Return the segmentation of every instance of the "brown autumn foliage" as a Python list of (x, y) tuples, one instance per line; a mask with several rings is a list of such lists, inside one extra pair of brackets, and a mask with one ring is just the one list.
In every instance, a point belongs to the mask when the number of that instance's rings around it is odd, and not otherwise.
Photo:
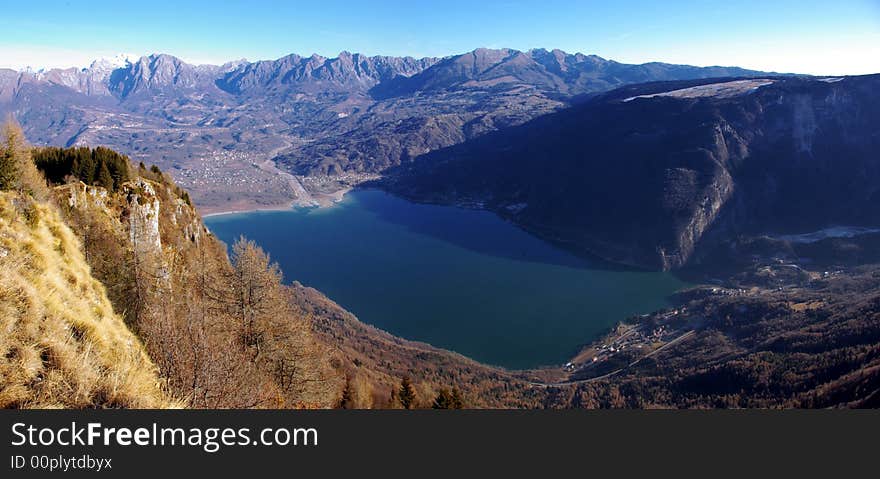
[[(71, 375), (77, 362), (63, 349), (42, 349), (50, 360), (46, 372), (78, 391), (65, 401), (42, 375), (43, 388), (16, 386), (0, 381), (0, 387), (8, 405), (84, 407), (88, 405), (134, 407), (184, 404), (194, 408), (331, 407), (337, 404), (344, 382), (341, 372), (332, 367), (333, 355), (312, 336), (310, 322), (290, 300), (291, 290), (282, 284), (280, 270), (256, 244), (244, 240), (233, 247), (233, 265), (224, 246), (206, 230), (183, 190), (156, 168), (130, 168), (141, 173), (108, 192), (95, 178), (90, 186), (71, 174), (52, 173), (67, 182), (50, 189), (32, 159), (31, 152), (17, 123), (6, 124), (0, 148), (0, 179), (3, 188), (20, 196), (8, 201), (29, 203), (34, 208), (9, 208), (22, 223), (34, 228), (39, 224), (39, 212), (49, 211), (58, 216), (52, 227), (73, 230), (87, 276), (76, 280), (101, 286), (94, 294), (105, 299), (101, 315), (113, 315), (121, 328), (117, 336), (134, 333), (141, 339), (132, 341), (148, 353), (139, 372), (135, 359), (119, 361), (118, 366), (127, 368), (116, 376), (87, 375), (89, 360), (83, 360), (82, 380), (57, 374), (52, 366), (61, 360)], [(28, 269), (5, 268), (3, 299), (5, 311), (54, 311), (58, 303), (51, 294), (40, 300), (46, 303), (38, 308), (18, 306), (37, 300), (26, 290), (16, 294), (14, 289), (31, 281), (37, 295), (47, 277), (30, 271), (25, 252), (5, 248), (4, 264), (25, 265)], [(99, 385), (105, 380), (126, 388), (123, 378), (153, 375), (154, 392), (147, 391), (149, 380), (131, 385), (143, 391), (142, 399)], [(7, 336), (2, 343), (12, 361), (4, 370), (25, 364), (27, 349), (8, 342), (15, 338)], [(76, 153), (70, 150), (57, 150), (58, 161), (52, 163), (55, 169), (69, 162), (65, 155)], [(118, 350), (119, 359), (128, 346), (109, 344), (104, 337), (100, 346)], [(72, 252), (64, 251), (51, 261), (75, 260)], [(74, 340), (95, 342), (85, 328)], [(90, 315), (80, 310), (78, 322), (89, 322)], [(52, 338), (32, 337), (38, 346)], [(62, 315), (59, 324), (72, 319)], [(164, 396), (166, 388), (174, 399)]]
[(412, 408), (431, 408), (441, 389), (459, 389), (464, 408), (531, 408), (542, 407), (546, 391), (531, 386), (518, 373), (483, 364), (456, 353), (426, 344), (397, 337), (363, 322), (319, 292), (295, 282), (291, 287), (294, 292), (294, 302), (313, 323), (315, 334), (322, 343), (333, 346), (338, 352), (348, 377), (350, 401), (344, 406), (354, 408), (401, 408), (397, 397), (402, 378), (410, 377), (415, 395)]
[(303, 404), (317, 405), (328, 398), (335, 398), (341, 382), (338, 374), (330, 369), (329, 352), (313, 339), (309, 321), (293, 307), (290, 289), (282, 284), (282, 274), (277, 264), (271, 262), (269, 256), (253, 242), (242, 238), (233, 246), (232, 290), (232, 308), (237, 324), (236, 333), (239, 347), (256, 364), (270, 375), (279, 396), (280, 405), (287, 405), (297, 401)]
[[(234, 246), (231, 264), (224, 246), (205, 230), (192, 207), (176, 195), (175, 186), (141, 179), (140, 186), (124, 188), (119, 195), (109, 195), (102, 201), (78, 201), (75, 207), (66, 207), (67, 217), (86, 244), (86, 253), (97, 277), (106, 284), (113, 303), (144, 341), (150, 354), (173, 393), (194, 408), (329, 407), (336, 403), (342, 384), (341, 375), (330, 367), (330, 354), (312, 338), (308, 321), (291, 308), (288, 288), (282, 284), (280, 270), (256, 244), (243, 240)], [(145, 234), (131, 234), (132, 225), (150, 217), (149, 206), (158, 204), (159, 242)], [(77, 189), (89, 188), (77, 183), (60, 189), (62, 197)]]
[(21, 127), (17, 122), (10, 118), (2, 127), (0, 134), (2, 141), (0, 145), (0, 190), (9, 190), (18, 192), (38, 200), (46, 200), (49, 196), (49, 191), (44, 177), (37, 169), (31, 158), (31, 149), (27, 142)]

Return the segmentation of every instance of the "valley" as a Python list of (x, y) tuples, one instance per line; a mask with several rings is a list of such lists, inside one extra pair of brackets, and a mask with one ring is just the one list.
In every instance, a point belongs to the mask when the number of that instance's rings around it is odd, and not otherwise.
[(252, 62), (242, 60), (221, 65), (192, 65), (170, 55), (158, 54), (131, 59), (97, 60), (89, 68), (26, 72), (0, 69), (0, 115), (14, 114), (34, 144), (59, 146), (104, 145), (168, 171), (188, 190), (203, 213), (269, 208), (310, 203), (307, 194), (266, 164), (271, 161), (282, 171), (296, 176), (306, 191), (321, 203), (334, 200), (332, 194), (384, 174), (385, 170), (437, 149), (449, 146), (565, 108), (586, 95), (637, 82), (754, 74), (740, 68), (696, 67), (658, 63), (631, 66), (591, 55), (542, 50), (482, 49), (442, 58), (367, 56), (343, 51), (335, 58), (292, 54), (275, 60)]

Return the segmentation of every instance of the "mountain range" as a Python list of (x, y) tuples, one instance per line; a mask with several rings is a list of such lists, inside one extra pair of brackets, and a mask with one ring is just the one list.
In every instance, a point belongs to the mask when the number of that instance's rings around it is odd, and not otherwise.
[(272, 61), (236, 61), (221, 65), (192, 65), (166, 54), (96, 61), (90, 67), (36, 71), (0, 70), (0, 114), (13, 113), (34, 143), (61, 146), (102, 144), (174, 172), (180, 183), (192, 191), (194, 199), (204, 212), (314, 201), (311, 194), (331, 192), (382, 174), (385, 170), (430, 151), (449, 146), (565, 108), (592, 94), (624, 85), (649, 81), (754, 75), (759, 73), (734, 67), (698, 67), (657, 63), (630, 66), (596, 56), (544, 50), (478, 49), (468, 53), (441, 58), (367, 56), (342, 52), (336, 58), (290, 55)]

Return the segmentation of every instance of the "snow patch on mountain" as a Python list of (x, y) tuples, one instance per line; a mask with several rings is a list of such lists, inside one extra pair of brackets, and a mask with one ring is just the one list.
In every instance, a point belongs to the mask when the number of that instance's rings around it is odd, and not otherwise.
[(106, 57), (101, 57), (94, 60), (86, 69), (92, 71), (111, 71), (120, 68), (126, 67), (139, 59), (139, 56), (133, 54), (121, 53), (114, 56)]

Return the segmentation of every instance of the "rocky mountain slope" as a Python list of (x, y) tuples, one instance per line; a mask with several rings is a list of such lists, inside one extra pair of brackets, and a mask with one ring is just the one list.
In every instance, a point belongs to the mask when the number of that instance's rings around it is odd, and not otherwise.
[[(191, 65), (165, 53), (147, 56), (117, 66), (112, 62), (97, 62), (88, 68), (41, 72), (0, 70), (0, 114), (13, 113), (34, 143), (57, 146), (104, 145), (174, 173), (175, 179), (190, 190), (196, 203), (207, 211), (244, 207), (278, 206), (298, 199), (306, 205), (308, 192), (328, 192), (360, 182), (419, 155), (553, 112), (584, 95), (636, 82), (751, 74), (739, 68), (704, 68), (656, 63), (629, 65), (587, 55), (541, 50), (482, 49), (441, 59), (372, 56), (342, 52), (337, 58), (291, 55), (275, 60), (254, 62), (238, 61), (219, 66)], [(282, 175), (275, 166), (295, 175)]]
[(536, 233), (574, 249), (618, 262), (656, 269), (677, 269), (688, 263), (702, 242), (771, 233), (805, 233), (837, 225), (874, 226), (880, 223), (880, 162), (880, 98), (877, 94), (880, 76), (821, 79), (762, 77), (746, 79), (653, 83), (621, 88), (563, 111), (459, 145), (429, 153), (389, 174), (383, 184), (394, 191), (420, 200), (475, 205), (493, 210)]

